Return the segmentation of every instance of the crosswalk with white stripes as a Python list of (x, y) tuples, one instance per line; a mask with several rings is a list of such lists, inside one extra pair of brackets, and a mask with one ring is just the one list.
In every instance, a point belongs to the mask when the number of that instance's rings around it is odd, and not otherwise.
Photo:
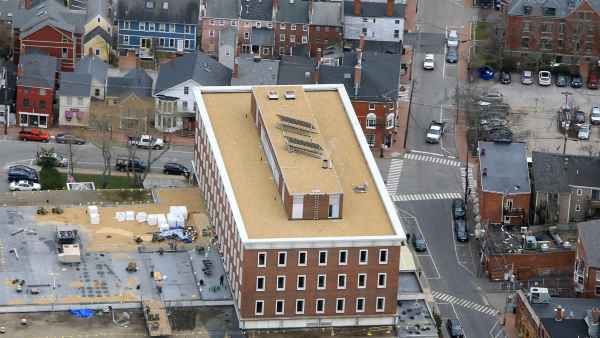
[(389, 194), (395, 194), (398, 188), (399, 183), (404, 161), (400, 158), (395, 158), (391, 160), (390, 167), (388, 171), (388, 176), (386, 182), (386, 187)]
[(408, 153), (404, 155), (404, 159), (411, 160), (431, 162), (437, 164), (450, 166), (454, 166), (456, 167), (461, 166), (461, 162), (457, 160), (439, 156), (431, 156), (422, 154), (412, 153)]
[(441, 302), (449, 303), (467, 308), (472, 310), (477, 311), (490, 316), (494, 316), (498, 314), (497, 310), (491, 307), (479, 304), (466, 299), (459, 298), (445, 293), (436, 291), (432, 291), (432, 296), (437, 300)]
[(415, 201), (432, 200), (442, 200), (449, 199), (462, 198), (463, 197), (462, 193), (456, 192), (452, 192), (448, 193), (420, 193), (398, 194), (391, 194), (391, 199), (395, 202)]

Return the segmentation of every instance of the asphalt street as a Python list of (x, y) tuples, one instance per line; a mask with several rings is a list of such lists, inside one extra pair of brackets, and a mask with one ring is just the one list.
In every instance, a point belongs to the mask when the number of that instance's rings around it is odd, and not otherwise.
[[(31, 164), (35, 157), (36, 152), (42, 147), (49, 148), (53, 148), (58, 152), (64, 154), (68, 154), (68, 145), (61, 144), (32, 142), (26, 142), (14, 140), (0, 140), (0, 173), (4, 176), (6, 169), (11, 165), (18, 164)], [(75, 168), (103, 170), (103, 160), (100, 150), (90, 143), (83, 145), (73, 145), (73, 160)], [(151, 172), (161, 172), (164, 163), (171, 162), (181, 163), (191, 169), (191, 162), (193, 158), (192, 148), (184, 146), (173, 146), (151, 167)], [(116, 158), (120, 156), (127, 156), (127, 149), (120, 147), (113, 147), (113, 165)], [(0, 181), (0, 192), (8, 191), (8, 183), (4, 177)], [(147, 153), (144, 149), (139, 149), (135, 155), (144, 161), (147, 157)], [(152, 156), (158, 155), (161, 151), (153, 150)]]

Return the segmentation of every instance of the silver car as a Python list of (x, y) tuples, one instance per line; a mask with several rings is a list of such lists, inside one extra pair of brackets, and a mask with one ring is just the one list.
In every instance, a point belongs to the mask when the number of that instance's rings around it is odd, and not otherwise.
[(600, 124), (600, 106), (593, 106), (591, 110), (590, 117), (590, 121), (592, 125)]
[(586, 124), (584, 124), (579, 128), (578, 135), (578, 139), (581, 140), (589, 140), (590, 136), (590, 125)]
[(533, 79), (533, 72), (528, 70), (524, 70), (521, 74), (521, 83), (525, 85), (529, 85), (533, 84), (534, 80)]

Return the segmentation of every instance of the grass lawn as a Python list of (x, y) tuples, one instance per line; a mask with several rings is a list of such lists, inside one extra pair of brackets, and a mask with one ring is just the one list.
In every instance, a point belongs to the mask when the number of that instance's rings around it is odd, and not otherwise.
[(480, 21), (475, 24), (474, 39), (477, 40), (487, 40), (489, 37), (489, 30), (491, 26), (488, 22), (487, 22)]
[[(107, 189), (122, 189), (137, 188), (133, 183), (133, 177), (129, 178), (126, 176), (112, 176), (108, 178), (108, 182)], [(102, 175), (83, 174), (79, 174), (75, 173), (75, 178), (77, 182), (94, 182), (96, 189), (101, 189), (102, 187), (101, 183)], [(60, 174), (64, 176), (66, 182), (66, 174), (62, 173)]]

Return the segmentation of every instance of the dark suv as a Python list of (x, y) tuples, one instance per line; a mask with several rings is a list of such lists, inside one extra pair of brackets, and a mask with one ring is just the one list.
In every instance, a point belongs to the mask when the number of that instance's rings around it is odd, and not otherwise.
[(116, 169), (119, 171), (132, 171), (141, 172), (145, 171), (146, 167), (145, 163), (142, 160), (136, 159), (131, 160), (127, 158), (117, 158), (116, 161)]
[(24, 165), (17, 165), (9, 167), (8, 172), (8, 182), (17, 182), (23, 180), (32, 182), (39, 183), (39, 177), (37, 171), (34, 169)]
[(464, 219), (458, 219), (454, 220), (454, 227), (456, 239), (461, 242), (467, 242), (468, 240), (468, 229), (466, 223)]
[(163, 168), (163, 173), (169, 175), (178, 175), (189, 176), (190, 172), (186, 167), (180, 164), (171, 162), (170, 163), (166, 163)]
[(453, 199), (452, 202), (452, 211), (453, 219), (464, 219), (465, 217), (465, 205), (464, 200), (460, 199)]

